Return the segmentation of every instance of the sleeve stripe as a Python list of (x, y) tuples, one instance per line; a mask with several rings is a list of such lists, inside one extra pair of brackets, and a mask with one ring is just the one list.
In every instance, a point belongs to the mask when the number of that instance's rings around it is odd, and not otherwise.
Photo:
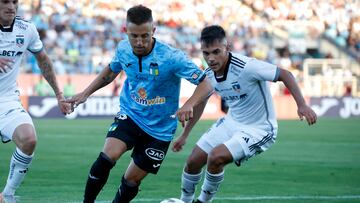
[(280, 74), (280, 68), (277, 67), (276, 69), (276, 73), (273, 81), (275, 82), (279, 80), (278, 79)]

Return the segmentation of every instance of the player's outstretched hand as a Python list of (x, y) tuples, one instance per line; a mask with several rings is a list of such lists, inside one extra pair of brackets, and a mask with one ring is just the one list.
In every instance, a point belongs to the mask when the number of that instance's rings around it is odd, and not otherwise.
[(179, 122), (180, 121), (182, 125), (182, 127), (184, 127), (186, 122), (193, 118), (193, 107), (189, 105), (188, 105), (185, 103), (181, 108), (177, 110), (176, 114), (178, 118)]
[(66, 103), (65, 100), (65, 99), (62, 92), (61, 92), (57, 94), (56, 97), (58, 101), (58, 105), (62, 113), (66, 115), (66, 114), (70, 114), (72, 112), (72, 108), (70, 103)]
[(80, 92), (82, 93), (77, 94), (72, 97), (68, 99), (65, 99), (65, 102), (71, 104), (71, 110), (73, 111), (79, 104), (83, 103), (87, 100), (88, 96), (85, 95), (84, 92)]
[(181, 136), (177, 138), (173, 143), (172, 147), (172, 151), (177, 152), (181, 151), (183, 148), (183, 147), (186, 143), (186, 138), (185, 136)]
[(11, 70), (12, 66), (10, 65), (15, 62), (14, 61), (9, 59), (4, 58), (0, 58), (0, 73), (5, 73), (10, 70)]
[(304, 118), (304, 116), (306, 120), (309, 125), (312, 125), (316, 123), (317, 117), (316, 113), (307, 105), (303, 105), (298, 108), (298, 112), (297, 112), (300, 119), (301, 120), (305, 119)]

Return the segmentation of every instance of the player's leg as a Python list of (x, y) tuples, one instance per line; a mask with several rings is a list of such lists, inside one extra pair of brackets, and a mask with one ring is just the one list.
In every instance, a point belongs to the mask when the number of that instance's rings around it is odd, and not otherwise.
[(91, 167), (90, 171), (86, 185), (84, 197), (84, 202), (88, 203), (89, 202), (94, 202), (97, 196), (103, 187), (106, 183), (110, 173), (110, 170), (115, 166), (116, 160), (118, 160), (123, 153), (127, 151), (127, 147), (124, 142), (116, 138), (108, 137), (105, 142), (104, 148), (102, 152), (101, 152), (96, 160)]
[(166, 155), (168, 148), (170, 144), (170, 141), (165, 141), (159, 140), (150, 136), (140, 129), (137, 129), (140, 133), (135, 136), (136, 142), (132, 154), (132, 160), (123, 177), (121, 181), (121, 184), (112, 203), (126, 203), (131, 201), (137, 195), (141, 181), (145, 178), (148, 173), (157, 174)]
[(122, 120), (115, 118), (114, 122), (110, 127), (108, 131), (107, 137), (102, 151), (96, 160), (93, 164), (90, 170), (87, 181), (84, 194), (84, 203), (93, 203), (101, 190), (106, 183), (109, 176), (111, 170), (115, 165), (116, 162), (121, 156), (124, 153), (132, 147), (128, 142), (125, 142), (123, 137), (126, 137), (130, 132), (127, 131), (127, 129), (134, 129), (128, 127), (129, 125), (128, 121), (126, 117)]
[(8, 197), (13, 198), (15, 192), (22, 182), (27, 172), (32, 160), (36, 144), (36, 135), (31, 118), (21, 106), (22, 105), (18, 104), (19, 106), (10, 110), (5, 118), (7, 123), (1, 130), (2, 138), (6, 137), (6, 140), (13, 140), (16, 146), (16, 148), (11, 158), (10, 165), (10, 169), (7, 181), (2, 193), (5, 199)]
[(202, 174), (202, 169), (205, 164), (206, 164), (207, 158), (207, 153), (197, 146), (195, 146), (188, 158), (185, 165), (184, 169), (182, 173), (181, 184), (181, 195), (180, 199), (184, 201), (186, 203), (190, 203), (193, 201), (195, 194), (196, 185), (200, 182)]
[(202, 186), (200, 196), (198, 197), (198, 201), (201, 202), (211, 202), (215, 195), (221, 183), (224, 179), (224, 168), (227, 164), (232, 162), (234, 160), (233, 159), (232, 155), (228, 149), (224, 144), (220, 144), (220, 145), (216, 147), (209, 153), (207, 163), (207, 169), (205, 175), (204, 181)]
[(145, 178), (148, 173), (137, 166), (134, 162), (135, 161), (131, 161), (131, 162), (125, 173), (126, 174), (122, 177), (120, 186), (117, 192), (113, 201), (113, 203), (127, 203), (131, 201), (137, 195), (141, 181)]
[(184, 202), (189, 203), (193, 201), (195, 193), (196, 185), (200, 182), (202, 174), (202, 167), (207, 163), (208, 155), (215, 147), (222, 143), (229, 138), (229, 131), (224, 123), (224, 118), (220, 118), (217, 122), (213, 124), (209, 131), (204, 134), (199, 140), (193, 150), (191, 154), (187, 160), (182, 176), (182, 185), (181, 198)]

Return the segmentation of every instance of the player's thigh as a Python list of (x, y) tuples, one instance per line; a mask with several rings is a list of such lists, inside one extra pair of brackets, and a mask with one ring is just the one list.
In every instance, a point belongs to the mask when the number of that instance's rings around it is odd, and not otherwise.
[(167, 153), (170, 143), (170, 141), (165, 141), (157, 139), (144, 132), (142, 133), (141, 133), (135, 146), (131, 156), (132, 156), (134, 163), (139, 167), (145, 171), (149, 173), (157, 174), (160, 168)]
[(238, 165), (247, 160), (251, 157), (266, 150), (275, 142), (274, 133), (264, 131), (256, 129), (245, 129), (241, 131), (234, 132), (231, 139), (227, 140), (224, 144), (228, 149), (232, 156), (235, 163)]
[(34, 128), (33, 122), (30, 116), (18, 101), (11, 102), (1, 103), (2, 107), (0, 109), (0, 135), (3, 142), (7, 142), (12, 140), (14, 135), (15, 135), (17, 139), (24, 139), (25, 137), (29, 137), (36, 140), (36, 134)]
[(200, 148), (207, 154), (209, 154), (214, 148), (223, 143), (231, 138), (231, 132), (227, 125), (225, 124), (226, 120), (225, 118), (220, 118), (217, 122), (213, 124), (209, 130), (201, 136), (201, 138), (197, 141), (196, 145)]
[(120, 158), (123, 153), (127, 151), (127, 147), (125, 143), (121, 140), (116, 138), (111, 137), (107, 137), (109, 138), (106, 138), (105, 143), (103, 149), (103, 151), (111, 160), (116, 161)]
[(115, 117), (113, 122), (110, 126), (107, 133), (107, 137), (104, 145), (103, 152), (110, 158), (115, 161), (119, 159), (123, 153), (127, 151), (132, 149), (137, 141), (137, 136), (141, 131), (131, 118), (126, 115), (120, 115), (119, 117)]

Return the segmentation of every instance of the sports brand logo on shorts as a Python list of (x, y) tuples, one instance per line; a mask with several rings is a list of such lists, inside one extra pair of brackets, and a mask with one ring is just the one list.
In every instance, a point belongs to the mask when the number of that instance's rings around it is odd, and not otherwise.
[(152, 148), (147, 148), (145, 151), (146, 155), (150, 157), (151, 159), (156, 160), (163, 160), (165, 155), (165, 153), (163, 151)]

